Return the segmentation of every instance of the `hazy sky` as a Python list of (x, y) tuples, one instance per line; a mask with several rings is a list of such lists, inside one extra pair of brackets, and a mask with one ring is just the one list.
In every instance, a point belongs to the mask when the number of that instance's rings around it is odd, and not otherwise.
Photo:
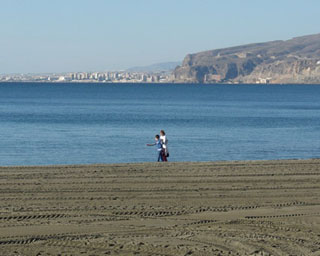
[(249, 43), (291, 38), (297, 36), (320, 33), (320, 0), (205, 0), (0, 0), (0, 73), (5, 73), (95, 71), (122, 69), (133, 66), (150, 64), (169, 61), (181, 61), (186, 54), (201, 51)]

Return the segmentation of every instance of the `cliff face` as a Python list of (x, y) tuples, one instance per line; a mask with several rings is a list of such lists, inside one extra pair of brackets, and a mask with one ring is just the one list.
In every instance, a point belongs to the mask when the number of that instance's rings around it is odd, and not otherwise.
[(178, 66), (174, 72), (174, 82), (205, 83), (227, 82), (236, 83), (320, 83), (320, 34), (295, 38), (285, 41), (275, 41), (263, 43), (253, 44), (202, 52), (194, 54), (188, 54), (183, 61), (182, 66)]

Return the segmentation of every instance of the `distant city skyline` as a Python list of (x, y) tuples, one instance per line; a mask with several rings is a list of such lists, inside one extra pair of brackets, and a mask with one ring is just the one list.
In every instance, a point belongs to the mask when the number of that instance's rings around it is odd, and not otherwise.
[(298, 36), (320, 33), (320, 21), (319, 17), (320, 1), (316, 0), (272, 0), (268, 1), (238, 0), (221, 1), (209, 0), (163, 0), (159, 1), (141, 0), (70, 0), (66, 1), (58, 0), (53, 1), (37, 0), (0, 0), (1, 13), (0, 18), (0, 74), (11, 73), (37, 73), (124, 70), (131, 67), (171, 61), (182, 61), (186, 54), (190, 53), (251, 43), (278, 40), (285, 40)]

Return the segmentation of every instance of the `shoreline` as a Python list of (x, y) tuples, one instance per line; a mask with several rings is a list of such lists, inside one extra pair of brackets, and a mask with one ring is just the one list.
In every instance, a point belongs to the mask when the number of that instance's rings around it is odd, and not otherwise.
[(206, 161), (188, 161), (166, 162), (139, 162), (117, 163), (92, 163), (60, 164), (36, 165), (0, 165), (0, 169), (5, 168), (59, 168), (66, 167), (64, 168), (94, 167), (109, 167), (107, 166), (114, 167), (112, 166), (120, 167), (118, 166), (124, 167), (128, 166), (129, 167), (135, 165), (172, 165), (195, 164), (193, 165), (202, 164), (227, 164), (225, 165), (232, 164), (248, 164), (257, 163), (255, 164), (271, 163), (284, 162), (303, 161), (301, 162), (308, 161), (306, 162), (320, 160), (320, 158), (288, 158), (286, 159), (274, 159), (268, 160), (264, 159), (254, 160), (228, 160)]
[(61, 168), (65, 167), (65, 168), (94, 167), (108, 167), (108, 166), (112, 167), (114, 166), (119, 167), (119, 166), (123, 167), (137, 165), (181, 165), (186, 164), (190, 165), (191, 164), (195, 165), (200, 164), (226, 164), (224, 165), (233, 164), (250, 164), (254, 163), (258, 164), (262, 164), (267, 162), (272, 163), (282, 162), (303, 161), (309, 161), (320, 160), (320, 158), (289, 158), (287, 159), (275, 159), (267, 160), (263, 159), (261, 160), (228, 160), (206, 161), (188, 161), (166, 162), (155, 162), (157, 161), (149, 162), (139, 162), (117, 163), (87, 163), (65, 164), (55, 164), (41, 165), (43, 164), (37, 165), (0, 165), (0, 169), (15, 168)]
[(7, 84), (22, 83), (29, 84), (33, 83), (38, 84), (61, 84), (59, 85), (66, 84), (94, 84), (113, 85), (111, 84), (118, 85), (146, 85), (150, 84), (155, 85), (194, 85), (198, 86), (215, 85), (235, 85), (239, 86), (246, 85), (268, 86), (295, 85), (320, 85), (320, 83), (226, 83), (204, 83), (182, 82), (114, 82), (92, 81), (83, 81), (79, 80), (81, 81), (72, 81), (68, 82), (64, 81), (63, 82), (53, 81), (0, 81), (0, 84)]

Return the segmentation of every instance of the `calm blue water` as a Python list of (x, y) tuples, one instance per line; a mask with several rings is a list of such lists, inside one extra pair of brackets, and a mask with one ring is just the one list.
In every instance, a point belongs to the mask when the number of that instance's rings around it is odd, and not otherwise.
[(144, 145), (153, 141), (154, 136), (161, 128), (166, 131), (169, 139), (170, 161), (252, 160), (263, 159), (320, 158), (320, 86), (299, 85), (170, 85), (78, 84), (3, 84), (0, 87), (0, 165), (36, 165), (59, 164), (113, 163), (154, 161), (156, 157), (155, 148)]

